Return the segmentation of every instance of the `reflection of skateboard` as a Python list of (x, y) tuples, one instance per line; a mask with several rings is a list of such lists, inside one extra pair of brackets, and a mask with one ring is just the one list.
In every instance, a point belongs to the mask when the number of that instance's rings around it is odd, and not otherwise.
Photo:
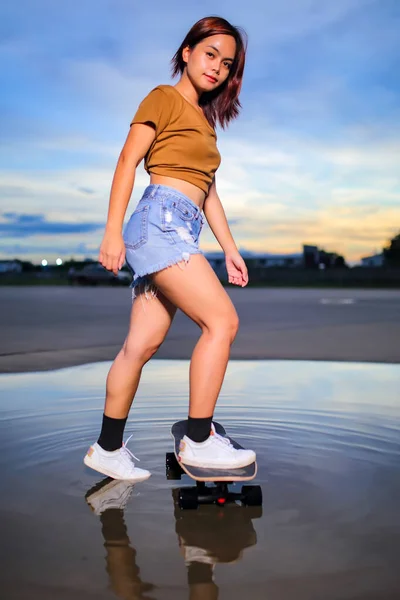
[[(235, 469), (215, 469), (196, 467), (185, 465), (178, 460), (180, 442), (187, 430), (187, 420), (177, 422), (172, 426), (171, 435), (174, 440), (174, 452), (166, 454), (166, 470), (168, 479), (181, 479), (182, 473), (186, 474), (197, 482), (197, 486), (193, 488), (181, 488), (179, 498), (179, 507), (184, 508), (197, 508), (198, 504), (216, 503), (222, 505), (231, 501), (240, 500), (243, 505), (258, 506), (262, 504), (262, 494), (260, 486), (243, 486), (240, 493), (229, 492), (228, 483), (253, 480), (257, 472), (257, 463), (255, 462), (247, 466)], [(228, 436), (220, 423), (213, 422), (217, 433), (222, 436), (227, 437), (235, 448), (239, 449), (243, 447)], [(205, 482), (215, 482), (215, 487), (207, 487)]]

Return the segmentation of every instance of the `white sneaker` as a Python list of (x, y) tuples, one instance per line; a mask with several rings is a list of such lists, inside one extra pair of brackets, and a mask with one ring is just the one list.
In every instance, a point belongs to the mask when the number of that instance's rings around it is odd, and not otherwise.
[(111, 452), (103, 449), (97, 442), (88, 449), (83, 461), (85, 465), (97, 471), (114, 479), (136, 481), (136, 482), (143, 481), (150, 477), (151, 473), (149, 471), (135, 467), (133, 459), (140, 460), (133, 455), (126, 445), (132, 436), (130, 436), (120, 449)]
[(96, 515), (99, 515), (109, 509), (124, 509), (135, 485), (136, 482), (120, 480), (111, 480), (107, 479), (98, 484), (97, 484), (88, 491), (85, 497), (85, 499)]
[(183, 464), (204, 468), (227, 469), (232, 469), (244, 467), (254, 462), (256, 458), (255, 451), (244, 449), (236, 449), (227, 438), (216, 433), (214, 425), (212, 424), (209, 438), (203, 442), (197, 443), (193, 441), (185, 435), (182, 439), (180, 444), (179, 459)]

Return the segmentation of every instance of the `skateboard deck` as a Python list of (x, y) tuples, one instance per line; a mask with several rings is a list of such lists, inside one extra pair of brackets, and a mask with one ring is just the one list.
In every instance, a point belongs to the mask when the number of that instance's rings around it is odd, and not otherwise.
[[(171, 435), (174, 440), (174, 454), (179, 465), (188, 476), (197, 481), (211, 482), (226, 481), (232, 482), (237, 481), (246, 481), (254, 479), (257, 473), (257, 463), (254, 462), (244, 467), (232, 469), (216, 469), (197, 467), (183, 464), (179, 459), (179, 447), (181, 440), (187, 431), (187, 419), (174, 424), (171, 429)], [(238, 449), (242, 449), (241, 445), (227, 435), (223, 426), (213, 420), (216, 432), (220, 435), (229, 439), (233, 446)]]

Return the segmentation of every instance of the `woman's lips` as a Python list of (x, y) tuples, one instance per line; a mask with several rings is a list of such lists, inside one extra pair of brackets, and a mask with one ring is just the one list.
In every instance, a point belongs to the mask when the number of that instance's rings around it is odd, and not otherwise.
[(215, 78), (206, 74), (205, 75), (209, 80), (210, 81), (213, 83), (216, 83), (218, 80)]

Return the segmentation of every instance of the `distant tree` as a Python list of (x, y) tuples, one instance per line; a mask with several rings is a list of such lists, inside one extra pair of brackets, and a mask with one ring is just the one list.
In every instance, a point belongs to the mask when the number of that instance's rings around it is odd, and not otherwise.
[(400, 267), (400, 233), (395, 236), (395, 237), (391, 239), (388, 246), (383, 249), (384, 256), (384, 260), (386, 265), (396, 267)]
[(339, 255), (335, 257), (334, 264), (333, 263), (334, 268), (347, 268), (347, 265), (343, 256)]
[(328, 252), (322, 249), (317, 248), (317, 246), (305, 245), (303, 247), (303, 259), (305, 268), (317, 268), (321, 269), (338, 268), (347, 268), (348, 266), (345, 261), (344, 257), (333, 252)]
[[(337, 257), (336, 253), (332, 252), (327, 252), (324, 250), (320, 250), (319, 253), (319, 264), (320, 268), (323, 268), (327, 269), (336, 266), (335, 263)], [(325, 266), (321, 267), (321, 265)]]

